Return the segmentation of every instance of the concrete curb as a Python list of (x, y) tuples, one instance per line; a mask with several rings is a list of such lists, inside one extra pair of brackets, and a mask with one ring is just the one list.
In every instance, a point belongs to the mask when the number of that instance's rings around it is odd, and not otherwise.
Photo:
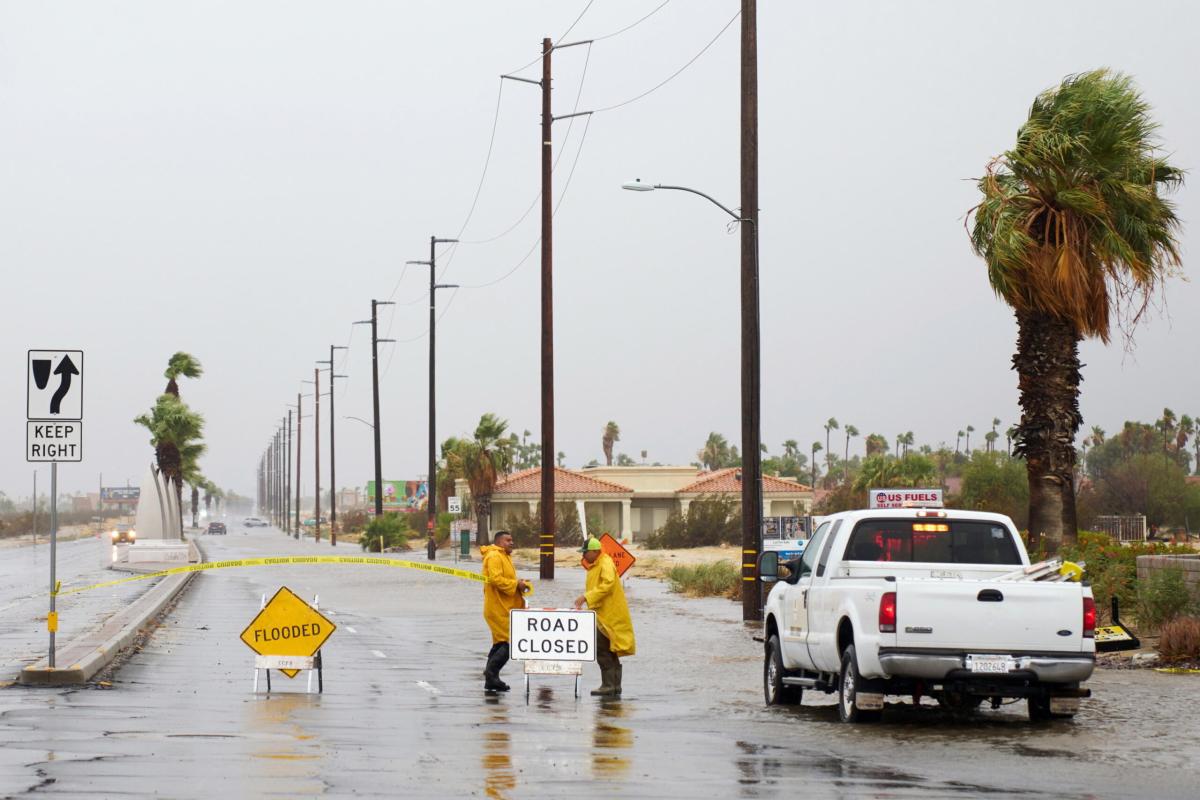
[(19, 684), (27, 686), (76, 686), (85, 684), (106, 667), (126, 648), (133, 642), (141, 628), (160, 613), (190, 582), (197, 573), (190, 572), (167, 577), (131, 604), (117, 613), (98, 629), (80, 636), (56, 650), (56, 662), (71, 666), (50, 668), (45, 660), (22, 670), (19, 677)]

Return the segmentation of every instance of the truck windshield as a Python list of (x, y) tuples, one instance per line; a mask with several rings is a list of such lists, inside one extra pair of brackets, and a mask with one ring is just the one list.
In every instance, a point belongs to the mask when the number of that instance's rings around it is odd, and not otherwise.
[(844, 559), (850, 561), (903, 562), (1017, 565), (1021, 563), (1018, 551), (1007, 528), (1000, 524), (977, 521), (959, 521), (942, 518), (929, 521), (922, 519), (864, 520), (857, 525), (848, 542)]

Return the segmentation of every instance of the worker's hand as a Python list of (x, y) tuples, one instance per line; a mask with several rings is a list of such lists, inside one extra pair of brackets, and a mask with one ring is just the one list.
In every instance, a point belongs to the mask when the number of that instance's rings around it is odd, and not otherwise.
[(523, 579), (518, 579), (517, 584), (517, 590), (518, 594), (524, 594), (528, 590), (529, 586), (528, 582)]
[(577, 610), (581, 610), (586, 601), (586, 595), (581, 595), (577, 597), (574, 603), (574, 608)]

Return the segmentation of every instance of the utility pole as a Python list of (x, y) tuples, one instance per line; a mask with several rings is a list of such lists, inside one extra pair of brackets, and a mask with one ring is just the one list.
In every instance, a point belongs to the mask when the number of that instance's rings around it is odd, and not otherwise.
[(37, 470), (33, 470), (33, 514), (32, 518), (33, 532), (33, 542), (35, 546), (37, 542), (38, 501), (37, 490)]
[(427, 484), (427, 534), (433, 536), (436, 526), (437, 503), (436, 494), (436, 471), (437, 457), (436, 424), (435, 338), (436, 330), (436, 289), (457, 288), (456, 284), (436, 284), (436, 245), (444, 243), (457, 243), (458, 239), (442, 238), (430, 236), (430, 256), (428, 261), (409, 261), (408, 264), (427, 265), (430, 271), (429, 280), (429, 347), (428, 368), (429, 372), (428, 389), (428, 461)]
[(287, 415), (286, 455), (285, 459), (284, 506), (284, 514), (285, 520), (283, 528), (285, 535), (289, 533), (291, 518), (291, 484), (292, 412), (289, 407)]
[(371, 304), (371, 319), (357, 322), (353, 324), (371, 324), (372, 356), (374, 447), (375, 497), (375, 516), (381, 516), (383, 512), (382, 499), (383, 494), (380, 425), (379, 377), (378, 370), (378, 342), (394, 342), (394, 339), (379, 339), (377, 333), (377, 310), (380, 305), (395, 305), (389, 301), (379, 301), (372, 299)]
[(328, 363), (330, 372), (329, 387), (329, 427), (330, 449), (330, 538), (331, 546), (337, 546), (337, 523), (336, 500), (337, 489), (335, 465), (335, 395), (334, 384), (336, 378), (344, 378), (348, 376), (336, 374), (334, 366), (334, 354), (336, 350), (346, 350), (346, 346), (338, 346), (330, 344), (330, 357), (328, 361), (320, 360), (316, 363)]
[(741, 377), (743, 473), (742, 488), (742, 579), (743, 621), (762, 620), (761, 586), (757, 578), (757, 560), (761, 549), (762, 523), (762, 481), (760, 443), (760, 354), (758, 244), (759, 239), (758, 184), (758, 134), (756, 0), (741, 0), (741, 96), (740, 119), (741, 141), (741, 217), (751, 222), (740, 226), (741, 277), (742, 363)]
[(296, 467), (295, 490), (295, 519), (294, 538), (299, 540), (301, 528), (301, 497), (302, 487), (301, 476), (302, 426), (302, 412), (301, 393), (298, 392), (296, 405), (297, 409), (296, 423), (297, 427), (296, 440)]
[(593, 112), (581, 112), (555, 117), (552, 111), (552, 81), (551, 58), (553, 51), (584, 44), (590, 44), (591, 40), (554, 45), (549, 37), (542, 40), (542, 79), (538, 81), (506, 75), (501, 77), (541, 86), (542, 105), (541, 136), (541, 424), (542, 445), (539, 573), (542, 580), (554, 580), (556, 532), (554, 501), (554, 483), (556, 464), (554, 433), (553, 306), (553, 268), (552, 125), (555, 120), (588, 115)]
[(320, 393), (319, 374), (319, 368), (314, 368), (314, 440), (315, 506), (314, 518), (315, 522), (315, 541), (319, 543), (321, 530), (320, 505), (320, 465), (319, 404)]

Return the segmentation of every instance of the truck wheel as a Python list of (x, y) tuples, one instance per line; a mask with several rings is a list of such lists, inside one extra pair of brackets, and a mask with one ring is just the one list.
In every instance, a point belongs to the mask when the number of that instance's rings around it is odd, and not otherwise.
[(764, 672), (764, 697), (767, 705), (798, 705), (801, 701), (803, 691), (801, 687), (790, 686), (783, 684), (782, 679), (786, 673), (783, 665), (781, 647), (778, 636), (772, 636), (765, 647)]
[(842, 722), (853, 723), (875, 721), (881, 718), (881, 712), (877, 710), (860, 710), (857, 704), (856, 695), (862, 681), (857, 665), (855, 647), (851, 644), (843, 652), (839, 684), (838, 705), (839, 717)]

